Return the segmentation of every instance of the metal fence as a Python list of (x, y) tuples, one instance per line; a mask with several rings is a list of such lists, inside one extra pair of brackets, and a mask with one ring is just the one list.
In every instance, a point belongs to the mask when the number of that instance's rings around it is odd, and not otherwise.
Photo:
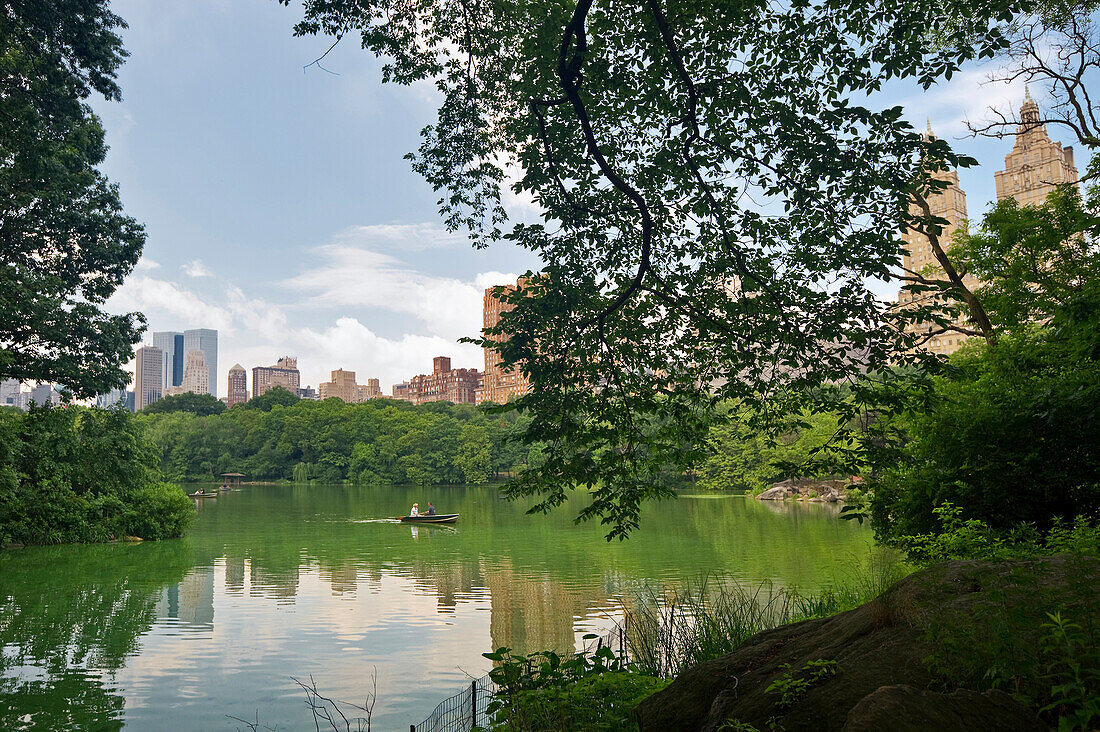
[[(496, 684), (487, 675), (472, 681), (464, 690), (442, 701), (428, 718), (418, 724), (410, 724), (410, 732), (469, 732), (479, 726), (487, 726), (490, 721), (487, 708), (497, 690)], [(626, 634), (622, 625), (616, 625), (614, 629), (605, 635), (588, 639), (583, 646), (583, 653), (591, 654), (603, 647), (611, 648), (624, 662), (628, 660)]]
[(474, 680), (461, 692), (442, 701), (428, 718), (418, 724), (410, 725), (410, 732), (469, 732), (476, 727), (488, 724), (489, 720), (486, 710), (496, 690), (496, 686), (487, 676)]

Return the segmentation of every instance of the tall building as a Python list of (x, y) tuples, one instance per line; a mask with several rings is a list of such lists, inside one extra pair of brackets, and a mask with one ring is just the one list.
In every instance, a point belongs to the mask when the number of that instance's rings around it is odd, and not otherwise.
[(1037, 205), (1043, 203), (1050, 192), (1059, 184), (1076, 182), (1078, 178), (1072, 147), (1063, 148), (1060, 142), (1052, 142), (1044, 125), (1040, 123), (1039, 107), (1027, 91), (1020, 111), (1020, 123), (1012, 150), (1005, 158), (1005, 169), (995, 173), (996, 193), (998, 201), (1013, 197), (1022, 205)]
[(360, 386), (360, 392), (361, 400), (374, 399), (384, 396), (380, 386), (380, 380), (376, 378), (368, 378), (366, 386)]
[(133, 397), (133, 392), (123, 389), (112, 389), (110, 392), (96, 396), (96, 406), (105, 409), (109, 409), (121, 404), (128, 410), (133, 411), (134, 402)]
[(297, 367), (297, 358), (286, 356), (278, 360), (274, 366), (268, 367), (253, 367), (253, 398), (261, 396), (274, 386), (280, 386), (295, 394), (300, 386), (300, 373)]
[(154, 332), (152, 336), (152, 344), (165, 352), (165, 373), (164, 388), (180, 386), (182, 382), (184, 366), (184, 334), (177, 332)]
[[(531, 386), (519, 370), (504, 371), (500, 366), (501, 358), (496, 350), (485, 348), (484, 353), (484, 370), (479, 387), (475, 396), (477, 402), (490, 401), (497, 403), (505, 403), (514, 397), (526, 394)], [(512, 309), (512, 305), (502, 302), (493, 292), (498, 288), (490, 287), (485, 290), (483, 304), (483, 326), (485, 331), (498, 325), (502, 314)], [(520, 278), (515, 286), (504, 286), (504, 294), (510, 294), (525, 284), (524, 278)], [(502, 341), (504, 336), (492, 336), (493, 340)]]
[(249, 397), (247, 387), (247, 373), (243, 367), (238, 363), (233, 366), (228, 372), (227, 387), (227, 406), (231, 408), (237, 404), (247, 402)]
[(201, 351), (203, 355), (208, 372), (207, 379), (207, 393), (217, 397), (217, 378), (218, 334), (217, 330), (201, 328), (185, 330), (183, 334), (183, 349), (185, 355), (193, 351)]
[(20, 397), (22, 390), (22, 383), (17, 379), (7, 379), (0, 382), (0, 406), (7, 406), (20, 407)]
[[(955, 231), (965, 224), (967, 218), (966, 197), (960, 186), (957, 170), (939, 171), (936, 178), (947, 183), (946, 188), (926, 197), (932, 216), (948, 221), (938, 236), (941, 247), (948, 248)], [(929, 237), (920, 232), (906, 229), (902, 234), (907, 253), (903, 255), (903, 267), (910, 272), (926, 273), (926, 269), (934, 276), (944, 277), (943, 270), (934, 255)], [(931, 336), (921, 347), (925, 350), (947, 356), (957, 350), (968, 337), (960, 333), (949, 331), (944, 333)], [(933, 301), (934, 295), (928, 292), (914, 293), (904, 286), (899, 294), (899, 304), (903, 307), (911, 303), (925, 304)], [(908, 331), (918, 333), (934, 330), (933, 324), (920, 323), (907, 326)], [(965, 275), (964, 282), (971, 289), (979, 284), (971, 275)], [(911, 204), (910, 213), (919, 214), (922, 210), (915, 204)], [(930, 124), (925, 134), (926, 139), (933, 139), (933, 134)]]
[(198, 394), (212, 394), (209, 385), (209, 369), (206, 363), (204, 353), (199, 350), (193, 350), (186, 353), (185, 365), (181, 387), (183, 391)]
[(433, 360), (433, 372), (427, 375), (423, 374), (415, 376), (406, 383), (393, 386), (393, 397), (419, 404), (440, 401), (449, 401), (455, 403), (475, 403), (477, 389), (480, 382), (480, 375), (477, 369), (452, 369), (450, 357), (437, 356)]
[(145, 407), (159, 400), (163, 394), (164, 364), (164, 352), (159, 348), (149, 345), (144, 345), (136, 351), (136, 367), (134, 385), (135, 398), (134, 403), (134, 411), (139, 411)]
[(319, 396), (321, 400), (333, 397), (339, 398), (347, 403), (358, 403), (382, 396), (378, 379), (369, 379), (366, 385), (356, 384), (356, 372), (339, 369), (331, 372), (331, 381), (318, 384)]

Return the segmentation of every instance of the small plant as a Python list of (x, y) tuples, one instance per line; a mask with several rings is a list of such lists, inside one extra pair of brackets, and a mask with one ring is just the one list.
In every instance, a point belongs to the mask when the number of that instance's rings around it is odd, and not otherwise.
[(1051, 684), (1049, 696), (1050, 702), (1041, 708), (1043, 713), (1052, 713), (1057, 719), (1059, 732), (1069, 732), (1073, 730), (1092, 730), (1100, 719), (1100, 669), (1096, 665), (1097, 659), (1088, 657), (1088, 639), (1079, 625), (1064, 618), (1060, 612), (1048, 613), (1049, 622), (1042, 624), (1045, 634), (1042, 640), (1044, 653), (1048, 659), (1046, 678)]
[(775, 705), (778, 710), (783, 711), (789, 709), (802, 699), (809, 690), (823, 679), (836, 674), (839, 670), (839, 664), (836, 660), (816, 659), (808, 662), (800, 669), (793, 671), (791, 664), (785, 664), (780, 667), (786, 669), (785, 673), (775, 680), (766, 688), (765, 692), (777, 694), (779, 698)]

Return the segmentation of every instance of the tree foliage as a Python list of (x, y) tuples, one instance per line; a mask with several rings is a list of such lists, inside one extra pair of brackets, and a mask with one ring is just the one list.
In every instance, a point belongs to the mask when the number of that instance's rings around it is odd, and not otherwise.
[(367, 484), (478, 484), (521, 467), (529, 451), (518, 441), (527, 420), (513, 413), (488, 416), (474, 406), (439, 403), (421, 406), (390, 400), (375, 400), (361, 404), (346, 404), (337, 398), (323, 401), (297, 400), (287, 406), (273, 405), (268, 409), (236, 408), (207, 417), (181, 412), (138, 415), (137, 419), (159, 451), (161, 468), (176, 480), (211, 480), (226, 472), (242, 472), (252, 479), (335, 482), (346, 481)]
[[(890, 79), (905, 79), (929, 86), (977, 56), (993, 54), (1003, 43), (994, 21), (1011, 19), (1016, 2), (959, 0), (934, 9), (957, 20), (933, 48), (925, 30), (939, 19), (927, 3), (910, 0), (801, 0), (795, 3), (602, 0), (491, 2), (414, 0), (396, 5), (380, 0), (307, 0), (298, 34), (360, 35), (364, 47), (387, 60), (382, 77), (400, 83), (433, 81), (442, 94), (437, 122), (426, 128), (412, 164), (441, 192), (440, 210), (451, 228), (467, 228), (479, 247), (504, 237), (538, 254), (545, 265), (496, 330), (510, 339), (483, 341), (529, 377), (533, 391), (511, 406), (532, 414), (526, 440), (543, 444), (542, 457), (507, 488), (510, 496), (539, 495), (538, 511), (559, 505), (572, 487), (587, 486), (593, 501), (581, 518), (600, 518), (620, 538), (636, 526), (642, 501), (672, 495), (661, 475), (675, 474), (696, 463), (718, 398), (742, 400), (759, 416), (759, 427), (785, 432), (784, 415), (842, 409), (854, 416), (889, 393), (861, 377), (863, 366), (882, 367), (909, 345), (903, 330), (906, 319), (927, 320), (929, 312), (889, 310), (867, 287), (871, 279), (888, 279), (900, 260), (896, 231), (906, 226), (941, 226), (934, 217), (909, 215), (907, 192), (936, 190), (935, 169), (966, 163), (940, 141), (922, 142), (895, 107), (882, 109), (867, 100)], [(510, 223), (503, 203), (508, 190), (532, 197), (545, 211), (543, 224)], [(843, 405), (836, 390), (819, 386), (849, 381)]]
[(33, 407), (25, 415), (13, 410), (0, 410), (0, 543), (48, 544), (101, 541), (133, 535), (151, 539), (179, 537), (195, 513), (193, 505), (179, 487), (161, 482), (155, 463), (155, 454), (130, 414), (123, 409), (100, 410), (90, 407)]
[(0, 339), (0, 377), (62, 382), (80, 396), (92, 396), (126, 384), (129, 378), (121, 366), (133, 356), (132, 345), (145, 327), (142, 314), (109, 315), (100, 308), (138, 261), (146, 237), (142, 226), (123, 213), (118, 191), (97, 168), (107, 153), (102, 126), (85, 101), (94, 92), (114, 101), (121, 96), (114, 77), (126, 54), (116, 31), (125, 25), (101, 0), (62, 0), (46, 3), (33, 0), (6, 2), (0, 13), (0, 155)]
[(142, 413), (150, 414), (154, 413), (187, 412), (201, 416), (205, 416), (213, 414), (220, 414), (226, 410), (226, 405), (214, 396), (210, 394), (196, 394), (192, 392), (187, 392), (182, 394), (165, 397), (143, 408)]

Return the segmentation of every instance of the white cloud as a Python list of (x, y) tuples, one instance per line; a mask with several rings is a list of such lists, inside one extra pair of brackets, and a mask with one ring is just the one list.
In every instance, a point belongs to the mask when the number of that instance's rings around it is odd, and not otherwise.
[(213, 276), (213, 273), (207, 269), (201, 260), (197, 259), (187, 263), (181, 267), (182, 271), (187, 275), (194, 278), (209, 277)]
[(138, 273), (130, 276), (108, 301), (107, 308), (113, 312), (125, 312), (138, 311), (146, 314), (151, 324), (158, 330), (163, 328), (155, 326), (159, 319), (194, 324), (188, 327), (208, 327), (228, 331), (232, 331), (233, 321), (232, 313), (226, 308), (210, 304), (201, 297), (173, 282)]
[(304, 292), (310, 305), (345, 307), (372, 307), (412, 315), (422, 322), (430, 334), (452, 341), (462, 337), (476, 335), (480, 329), (484, 289), (491, 285), (507, 283), (516, 279), (515, 274), (489, 273), (470, 282), (453, 278), (428, 275), (413, 270), (392, 256), (362, 247), (340, 243), (321, 247), (315, 250), (322, 262), (318, 265), (285, 282), (288, 287)]
[(336, 242), (349, 246), (357, 246), (404, 251), (418, 251), (469, 243), (468, 239), (460, 234), (448, 231), (443, 226), (433, 223), (396, 224), (392, 223), (348, 227), (335, 236)]
[[(1007, 113), (1020, 105), (1024, 95), (1024, 83), (1021, 79), (1010, 83), (991, 80), (991, 69), (987, 68), (960, 72), (947, 81), (940, 84), (928, 91), (905, 100), (903, 104), (908, 109), (921, 109), (930, 120), (934, 132), (945, 139), (969, 136), (968, 121), (976, 125), (992, 119), (990, 108), (997, 109)], [(919, 121), (919, 129), (924, 130), (924, 119)]]

